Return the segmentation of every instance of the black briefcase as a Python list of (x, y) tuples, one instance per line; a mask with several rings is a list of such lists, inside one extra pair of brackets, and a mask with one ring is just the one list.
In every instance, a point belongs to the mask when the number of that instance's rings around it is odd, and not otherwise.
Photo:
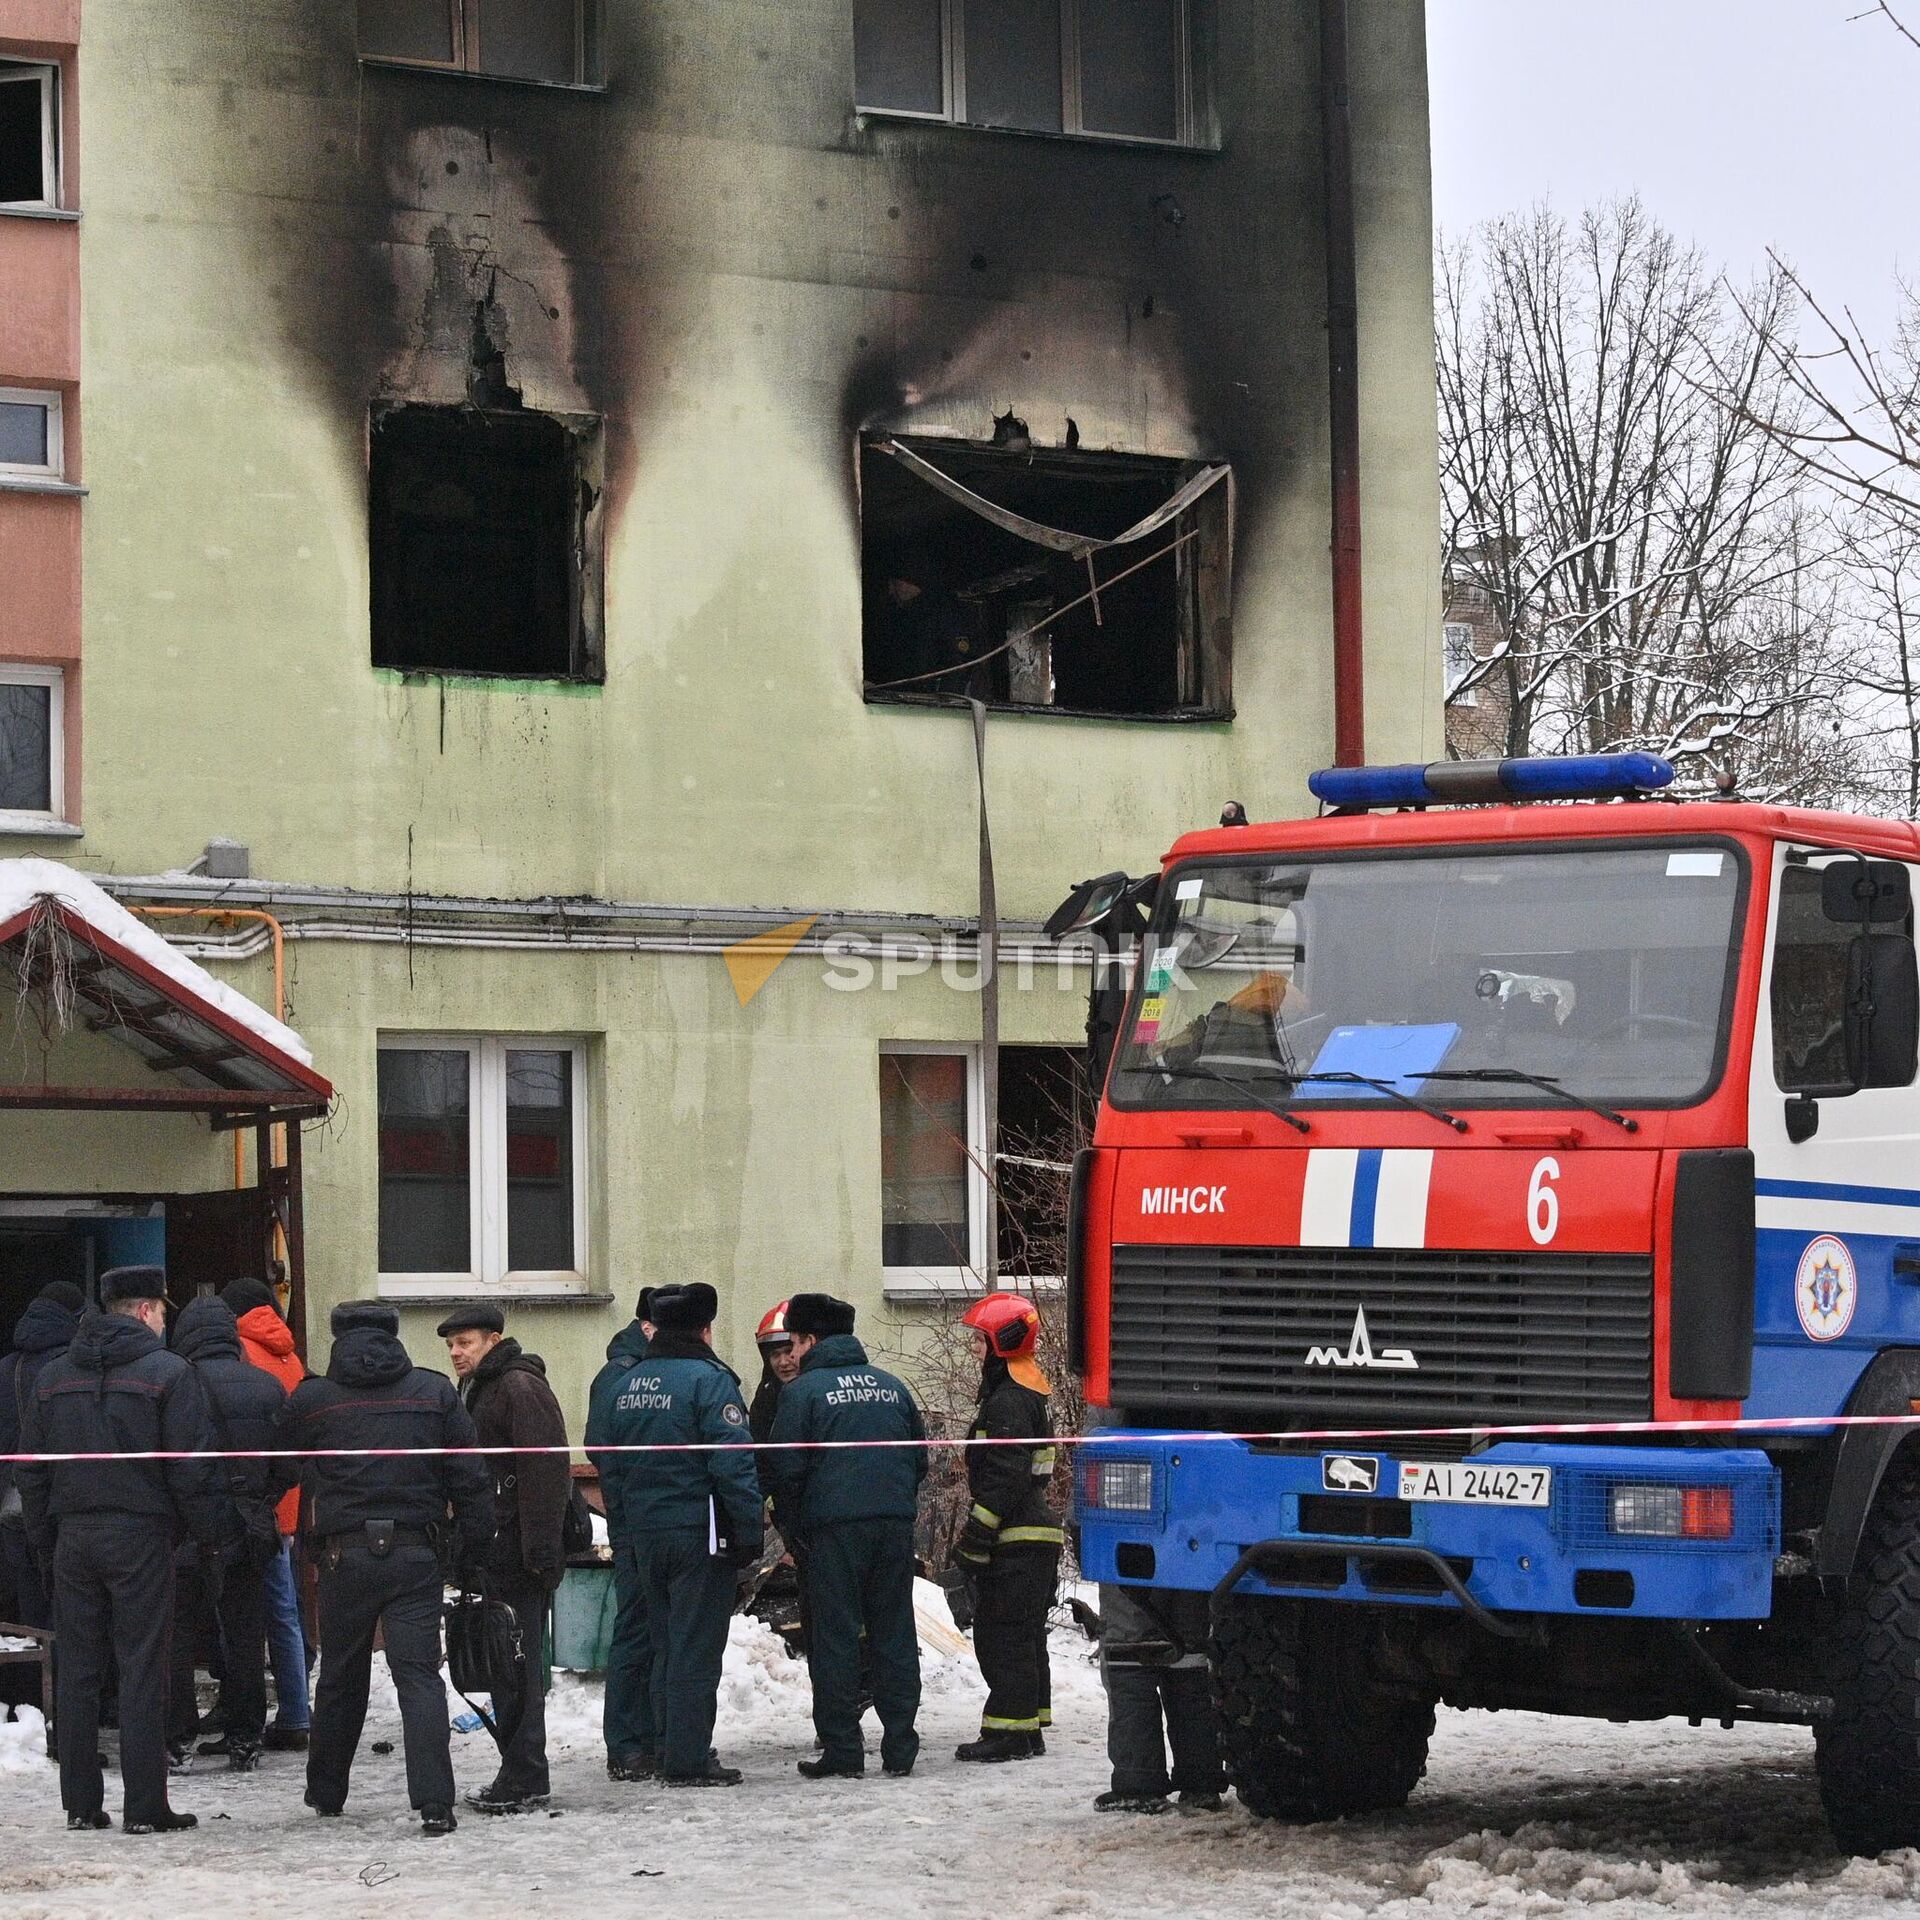
[[(506, 1603), (480, 1595), (462, 1593), (449, 1603), (446, 1612), (446, 1639), (449, 1676), (454, 1687), (503, 1750), (516, 1735), (525, 1712), (527, 1673), (523, 1631), (514, 1609)], [(489, 1695), (490, 1709), (480, 1707), (472, 1695)]]

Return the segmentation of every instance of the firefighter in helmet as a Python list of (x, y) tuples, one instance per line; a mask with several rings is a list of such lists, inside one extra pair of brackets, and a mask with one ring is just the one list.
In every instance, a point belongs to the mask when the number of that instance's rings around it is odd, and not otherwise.
[(756, 1331), (756, 1343), (763, 1362), (762, 1375), (750, 1407), (750, 1431), (756, 1443), (764, 1443), (770, 1436), (782, 1388), (794, 1378), (800, 1367), (786, 1319), (789, 1302), (783, 1299), (764, 1314)]
[(1047, 1630), (1063, 1538), (1061, 1522), (1048, 1497), (1055, 1464), (1049, 1382), (1035, 1361), (1040, 1316), (1029, 1298), (998, 1291), (972, 1304), (962, 1317), (982, 1366), (981, 1396), (971, 1431), (973, 1439), (1021, 1443), (970, 1447), (967, 1452), (970, 1513), (955, 1549), (956, 1562), (974, 1590), (974, 1634), (977, 1659), (989, 1690), (978, 1739), (957, 1748), (960, 1761), (999, 1762), (1044, 1754), (1044, 1729), (1051, 1721)]

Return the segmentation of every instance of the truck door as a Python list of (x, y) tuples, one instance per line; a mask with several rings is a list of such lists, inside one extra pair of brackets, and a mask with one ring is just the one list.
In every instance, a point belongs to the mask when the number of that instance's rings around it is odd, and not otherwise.
[[(1903, 897), (1882, 888), (1871, 918), (1841, 917), (1843, 883), (1869, 871), (1858, 855), (1783, 846), (1776, 848), (1769, 930), (1752, 1062), (1749, 1132), (1756, 1165), (1756, 1343), (1751, 1416), (1838, 1412), (1873, 1355), (1886, 1346), (1920, 1343), (1920, 1089), (1916, 1088), (1911, 1032), (1914, 966), (1911, 870), (1887, 861), (1870, 863)], [(1870, 1006), (1873, 1033), (1862, 1034), (1862, 1008)]]

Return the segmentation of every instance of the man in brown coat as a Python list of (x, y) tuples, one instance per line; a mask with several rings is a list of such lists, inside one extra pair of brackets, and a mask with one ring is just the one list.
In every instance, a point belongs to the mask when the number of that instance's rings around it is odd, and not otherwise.
[[(490, 1455), (495, 1490), (496, 1528), (485, 1577), (490, 1595), (512, 1607), (522, 1627), (526, 1659), (526, 1703), (518, 1729), (502, 1750), (500, 1770), (491, 1785), (465, 1795), (469, 1805), (488, 1813), (525, 1812), (544, 1805), (549, 1798), (542, 1646), (547, 1607), (564, 1573), (563, 1524), (570, 1493), (570, 1464), (565, 1452)], [(564, 1448), (568, 1443), (564, 1417), (546, 1377), (543, 1361), (506, 1336), (504, 1314), (497, 1304), (481, 1303), (458, 1309), (438, 1325), (482, 1447)]]

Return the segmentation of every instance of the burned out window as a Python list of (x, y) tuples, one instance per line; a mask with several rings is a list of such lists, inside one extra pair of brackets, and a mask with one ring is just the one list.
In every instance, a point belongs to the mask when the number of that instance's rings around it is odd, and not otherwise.
[(363, 59), (505, 79), (567, 86), (596, 86), (601, 83), (600, 0), (359, 0), (359, 50)]
[(404, 406), (375, 415), (370, 450), (371, 627), (373, 664), (399, 670), (550, 679), (598, 680), (601, 674), (597, 424), (526, 411)]
[(951, 702), (973, 697), (1012, 708), (1140, 718), (1222, 717), (1230, 711), (1231, 494), (1226, 468), (1166, 459), (1032, 448), (1019, 421), (1001, 421), (1003, 446), (879, 438), (862, 445), (863, 672), (869, 701)]
[(1208, 0), (854, 0), (856, 103), (861, 112), (939, 119), (992, 128), (1186, 144), (1203, 139), (1210, 12)]

